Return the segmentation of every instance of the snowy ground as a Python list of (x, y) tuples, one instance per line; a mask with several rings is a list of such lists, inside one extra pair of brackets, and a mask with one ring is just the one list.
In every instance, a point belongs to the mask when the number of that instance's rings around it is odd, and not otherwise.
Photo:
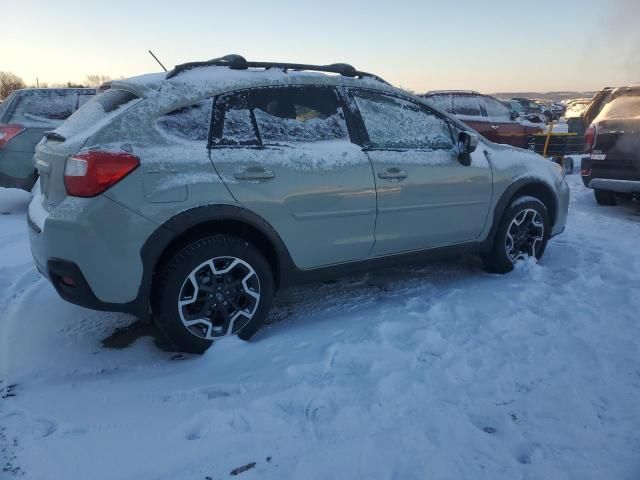
[(573, 194), (567, 231), (552, 241), (541, 264), (525, 263), (507, 276), (487, 275), (473, 259), (367, 275), (285, 291), (280, 297), (270, 323), (247, 345), (234, 338), (219, 342), (202, 357), (177, 356), (157, 349), (148, 329), (126, 315), (97, 313), (64, 303), (34, 269), (30, 257), (25, 223), (26, 195), (0, 190), (0, 236), (0, 458), (3, 469), (0, 476), (34, 479), (145, 479), (198, 480), (227, 478), (282, 479), (639, 479), (640, 471), (640, 216), (637, 204), (598, 208), (576, 174), (569, 178)]

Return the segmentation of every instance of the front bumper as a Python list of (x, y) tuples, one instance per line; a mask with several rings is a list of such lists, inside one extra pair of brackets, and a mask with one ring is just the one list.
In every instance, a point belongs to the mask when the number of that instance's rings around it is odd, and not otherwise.
[(556, 216), (556, 220), (551, 235), (552, 237), (558, 235), (564, 231), (568, 215), (569, 202), (570, 198), (570, 190), (568, 185), (563, 178), (561, 182), (557, 187), (557, 203), (558, 201)]

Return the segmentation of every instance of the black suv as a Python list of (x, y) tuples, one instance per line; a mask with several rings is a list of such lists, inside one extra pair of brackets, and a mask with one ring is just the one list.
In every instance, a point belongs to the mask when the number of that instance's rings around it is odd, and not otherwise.
[(585, 137), (585, 153), (590, 155), (582, 161), (582, 178), (586, 187), (594, 189), (596, 201), (602, 205), (615, 205), (619, 196), (631, 197), (640, 195), (640, 85), (618, 88), (611, 92), (609, 101), (587, 130)]

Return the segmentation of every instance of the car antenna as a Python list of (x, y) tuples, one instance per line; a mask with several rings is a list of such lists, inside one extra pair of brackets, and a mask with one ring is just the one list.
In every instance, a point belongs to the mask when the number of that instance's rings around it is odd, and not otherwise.
[(167, 71), (166, 67), (165, 67), (151, 50), (148, 50), (149, 53), (163, 69), (166, 73)]

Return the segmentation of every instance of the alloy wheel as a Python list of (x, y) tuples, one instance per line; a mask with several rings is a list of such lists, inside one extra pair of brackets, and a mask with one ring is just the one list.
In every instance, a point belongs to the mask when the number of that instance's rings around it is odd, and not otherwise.
[(191, 271), (181, 287), (177, 304), (180, 318), (184, 326), (194, 335), (203, 339), (210, 340), (235, 333), (248, 323), (255, 313), (260, 302), (260, 282), (254, 269), (245, 261), (235, 257), (225, 256), (211, 259), (201, 264)]
[(505, 246), (506, 253), (510, 261), (514, 263), (528, 256), (536, 257), (543, 243), (544, 237), (544, 223), (541, 215), (536, 209), (524, 209), (517, 214), (511, 222), (507, 231)]

